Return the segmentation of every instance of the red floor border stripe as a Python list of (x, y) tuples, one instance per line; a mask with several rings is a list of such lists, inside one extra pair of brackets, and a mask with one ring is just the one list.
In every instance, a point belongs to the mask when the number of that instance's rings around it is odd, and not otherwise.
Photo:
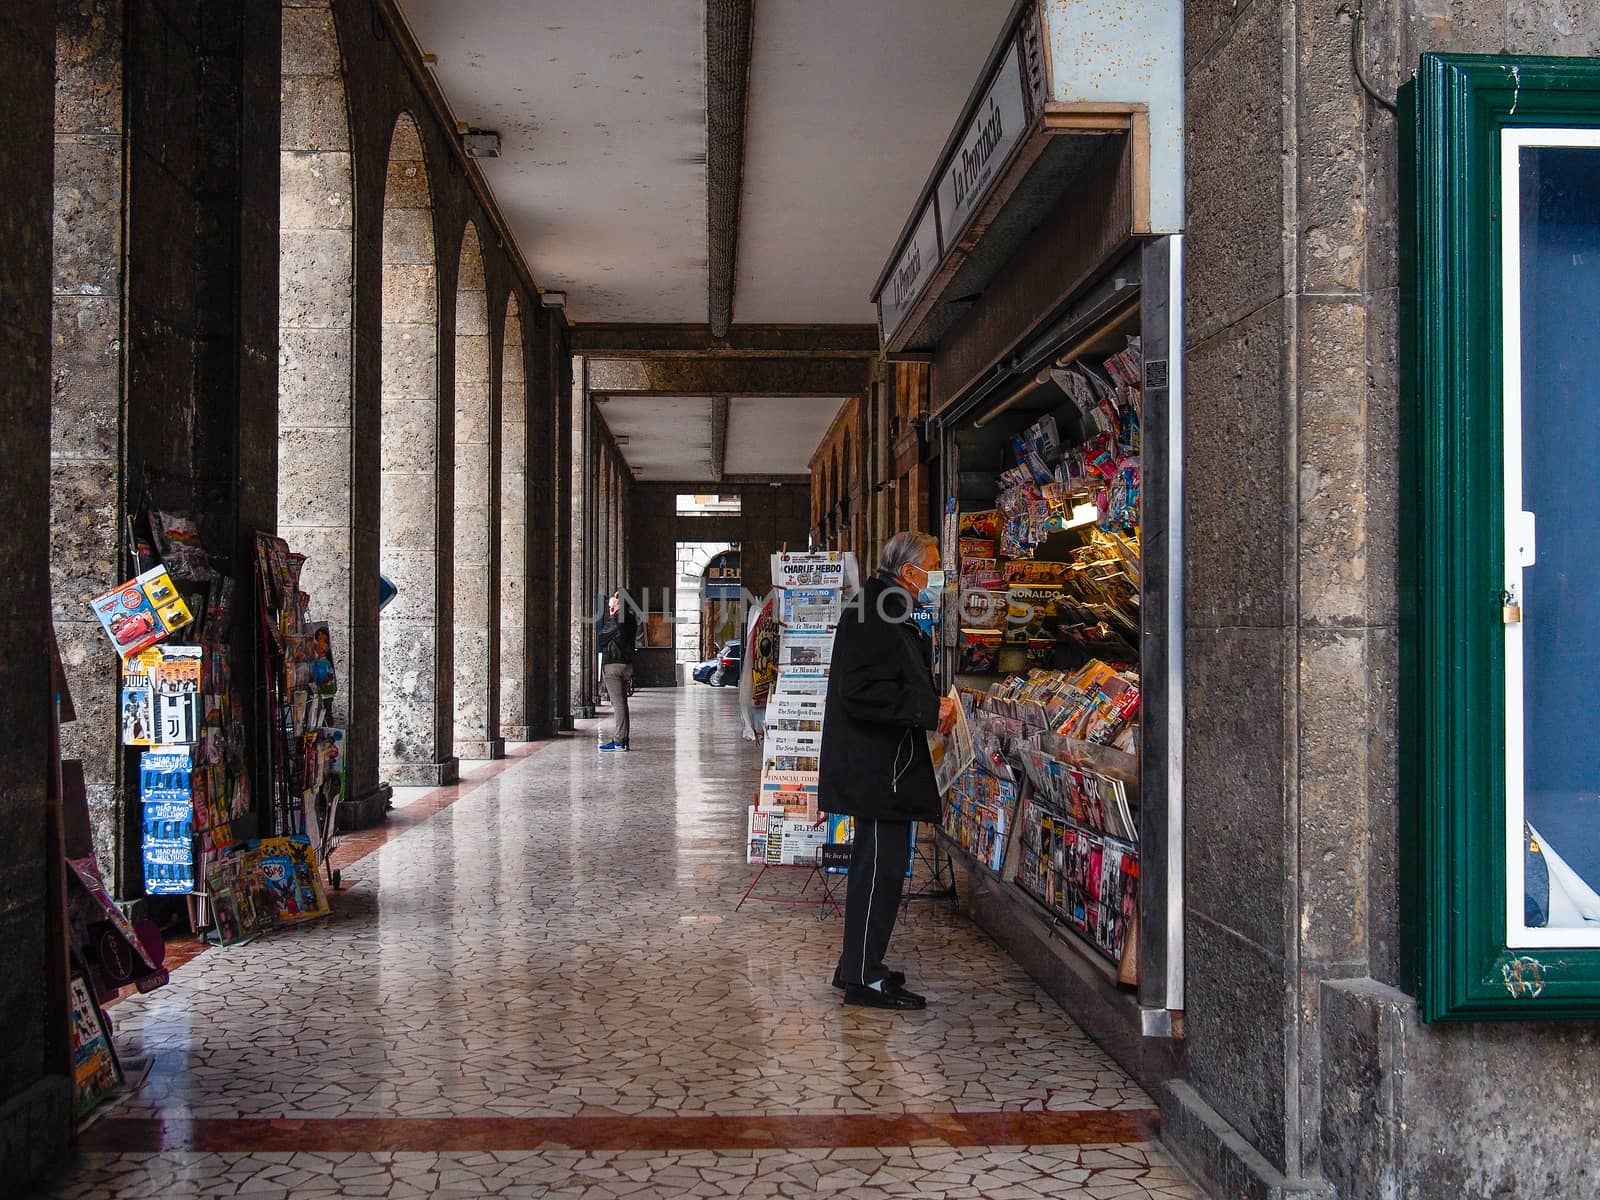
[(553, 1146), (582, 1151), (626, 1150), (705, 1150), (888, 1147), (927, 1143), (958, 1147), (1135, 1143), (1155, 1141), (1160, 1123), (1157, 1109), (767, 1116), (500, 1118), (372, 1118), (303, 1119), (285, 1118), (103, 1118), (80, 1137), (79, 1150), (104, 1153), (183, 1151), (247, 1153), (274, 1151), (349, 1152), (397, 1151), (466, 1152), (526, 1150)]

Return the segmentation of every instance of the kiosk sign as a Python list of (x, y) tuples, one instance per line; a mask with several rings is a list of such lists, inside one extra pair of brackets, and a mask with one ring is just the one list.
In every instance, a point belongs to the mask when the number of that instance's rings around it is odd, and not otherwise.
[(946, 246), (950, 246), (968, 223), (1023, 134), (1027, 123), (1027, 111), (1018, 51), (1015, 43), (1009, 50), (995, 78), (942, 171), (938, 188), (938, 206)]
[(886, 335), (896, 330), (921, 294), (939, 263), (941, 257), (934, 204), (929, 203), (925, 208), (914, 234), (902, 253), (879, 295), (881, 330)]

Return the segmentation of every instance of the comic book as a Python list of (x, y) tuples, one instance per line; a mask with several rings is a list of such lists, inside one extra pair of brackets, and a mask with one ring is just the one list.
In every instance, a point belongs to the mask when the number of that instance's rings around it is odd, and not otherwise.
[(302, 839), (278, 837), (263, 840), (248, 852), (254, 860), (248, 868), (253, 907), (264, 927), (290, 924), (324, 915), (329, 911), (309, 844)]
[(282, 926), (326, 916), (330, 911), (313, 847), (304, 837), (278, 837), (259, 840), (220, 859), (206, 874), (207, 887), (218, 937), (227, 943)]
[(73, 1079), (72, 1096), (74, 1117), (85, 1117), (123, 1084), (121, 1068), (91, 987), (83, 974), (73, 973), (70, 983), (71, 1043), (73, 1062)]
[(156, 743), (189, 746), (198, 740), (202, 711), (201, 678), (202, 650), (200, 646), (181, 646), (168, 644), (159, 648), (159, 658), (155, 666)]
[(188, 622), (189, 616), (187, 608), (164, 568), (156, 567), (93, 599), (90, 606), (114, 648), (125, 659), (165, 639), (172, 630)]
[(126, 746), (152, 746), (157, 740), (157, 722), (155, 696), (155, 669), (159, 659), (159, 650), (151, 648), (124, 659), (119, 704), (119, 715), (122, 744)]

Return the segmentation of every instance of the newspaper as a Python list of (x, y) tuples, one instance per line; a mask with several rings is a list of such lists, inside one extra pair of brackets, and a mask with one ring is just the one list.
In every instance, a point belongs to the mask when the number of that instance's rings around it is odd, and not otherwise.
[(954, 688), (947, 695), (955, 703), (957, 714), (956, 723), (947, 735), (931, 730), (927, 735), (936, 781), (941, 794), (947, 793), (957, 779), (974, 764), (975, 754), (971, 732), (965, 712), (960, 703)]

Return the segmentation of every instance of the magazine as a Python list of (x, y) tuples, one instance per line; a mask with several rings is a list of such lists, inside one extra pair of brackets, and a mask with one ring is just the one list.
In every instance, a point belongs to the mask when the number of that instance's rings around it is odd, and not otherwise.
[(73, 1062), (73, 1108), (75, 1116), (81, 1118), (93, 1111), (101, 1102), (120, 1088), (123, 1082), (122, 1071), (98, 1004), (88, 981), (82, 974), (74, 973), (70, 979), (71, 1043)]
[(155, 699), (155, 670), (159, 650), (151, 649), (125, 659), (123, 665), (119, 707), (121, 728), (122, 745), (145, 747), (155, 744), (157, 736)]
[(200, 723), (202, 698), (201, 691), (202, 647), (195, 645), (168, 645), (158, 648), (159, 657), (154, 670), (154, 697), (157, 727), (155, 741), (162, 744), (189, 745), (197, 741)]

